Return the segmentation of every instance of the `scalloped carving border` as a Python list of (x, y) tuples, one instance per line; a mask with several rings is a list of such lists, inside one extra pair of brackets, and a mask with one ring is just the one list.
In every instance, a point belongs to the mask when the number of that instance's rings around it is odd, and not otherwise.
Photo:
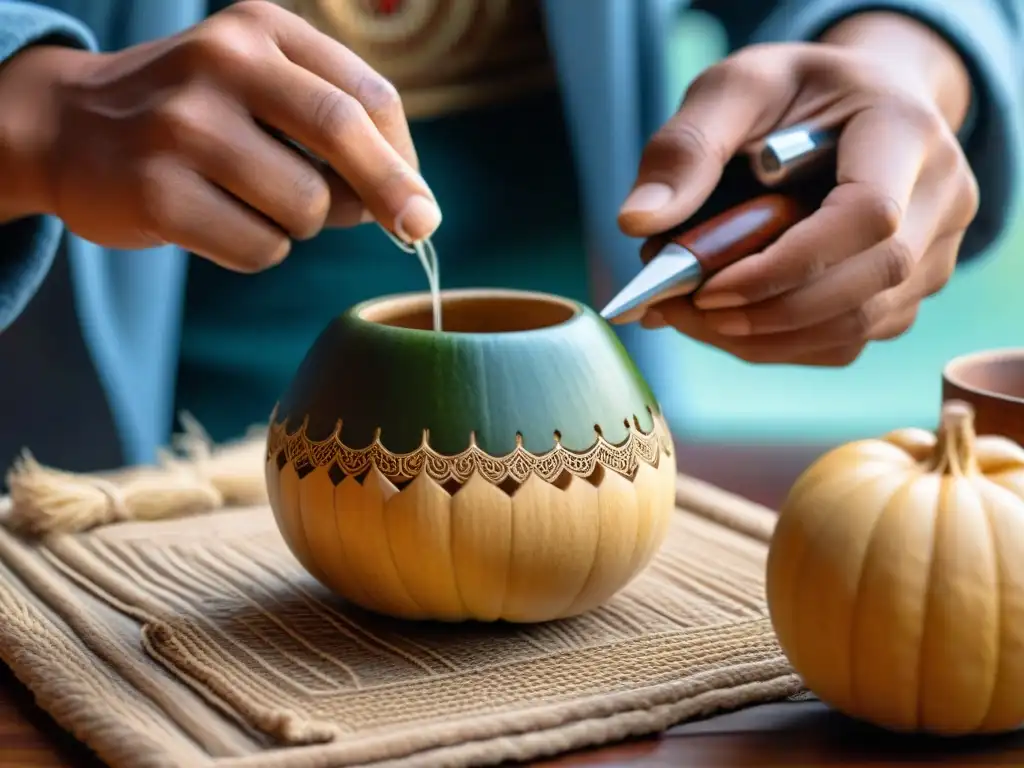
[(632, 478), (640, 460), (656, 468), (661, 455), (671, 456), (673, 449), (669, 431), (661, 415), (648, 408), (654, 426), (649, 433), (642, 432), (635, 414), (632, 421), (624, 420), (630, 432), (622, 443), (612, 444), (595, 428), (595, 443), (584, 452), (573, 451), (562, 446), (559, 433), (554, 434), (554, 447), (546, 453), (536, 455), (523, 447), (521, 434), (516, 434), (516, 447), (505, 456), (493, 456), (479, 447), (472, 432), (469, 447), (455, 455), (441, 454), (430, 447), (426, 429), (419, 447), (408, 453), (395, 453), (383, 446), (379, 429), (370, 445), (357, 449), (346, 446), (341, 439), (342, 424), (340, 420), (331, 435), (320, 441), (310, 440), (306, 434), (308, 419), (293, 433), (287, 432), (287, 421), (275, 424), (276, 407), (268, 434), (266, 460), (276, 460), (283, 451), (285, 461), (291, 463), (300, 475), (318, 468), (335, 465), (346, 475), (360, 475), (374, 466), (391, 481), (408, 481), (425, 472), (438, 483), (454, 482), (465, 483), (475, 472), (495, 485), (510, 479), (521, 484), (533, 473), (548, 482), (553, 482), (565, 472), (586, 479), (600, 466)]

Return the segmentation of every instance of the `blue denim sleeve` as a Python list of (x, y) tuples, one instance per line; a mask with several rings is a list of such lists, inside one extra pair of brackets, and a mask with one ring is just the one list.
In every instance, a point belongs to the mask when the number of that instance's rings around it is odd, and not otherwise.
[[(46, 215), (17, 220), (0, 226), (0, 330), (8, 327), (17, 317), (39, 287), (51, 265), (63, 234), (63, 224), (57, 219)], [(41, 42), (61, 44), (95, 50), (96, 44), (92, 33), (80, 22), (60, 12), (32, 3), (9, 0), (0, 0), (0, 66), (27, 46)]]
[(879, 10), (889, 10), (907, 14), (931, 26), (957, 48), (971, 71), (973, 88), (973, 101), (969, 120), (960, 136), (963, 149), (978, 180), (981, 193), (981, 204), (978, 215), (966, 234), (961, 250), (961, 261), (988, 249), (1004, 231), (1016, 205), (1019, 191), (1024, 133), (1024, 0), (783, 0), (755, 33), (754, 42), (812, 39), (841, 19), (855, 13)]

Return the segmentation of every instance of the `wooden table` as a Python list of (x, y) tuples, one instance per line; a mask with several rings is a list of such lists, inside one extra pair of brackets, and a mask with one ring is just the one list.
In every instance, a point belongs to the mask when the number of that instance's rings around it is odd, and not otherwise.
[[(761, 706), (680, 726), (657, 738), (646, 739), (566, 756), (542, 765), (560, 768), (571, 766), (662, 766), (666, 768), (744, 768), (748, 766), (785, 766), (789, 768), (808, 766), (875, 766), (916, 764), (953, 766), (1024, 765), (1024, 733), (992, 739), (949, 741), (895, 737), (853, 722), (815, 702), (788, 702)], [(680, 465), (686, 472), (772, 507), (776, 508), (797, 475), (821, 450), (814, 447), (737, 447), (679, 446)], [(0, 768), (100, 768), (99, 762), (32, 703), (30, 694), (0, 664)]]

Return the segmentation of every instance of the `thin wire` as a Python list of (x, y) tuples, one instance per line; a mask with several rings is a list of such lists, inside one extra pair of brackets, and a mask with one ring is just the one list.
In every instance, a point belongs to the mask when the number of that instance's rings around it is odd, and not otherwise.
[(379, 224), (380, 228), (395, 245), (404, 252), (416, 255), (427, 276), (432, 302), (432, 308), (434, 331), (442, 331), (442, 316), (440, 296), (439, 273), (437, 254), (430, 238), (425, 238), (410, 245)]
[[(429, 287), (431, 291), (434, 331), (442, 331), (442, 316), (440, 294), (438, 261), (436, 251), (429, 238), (410, 245), (406, 243), (382, 226), (379, 227), (393, 242), (396, 246), (407, 253), (416, 255), (427, 275)], [(324, 161), (301, 144), (291, 139), (279, 131), (267, 125), (261, 126), (272, 136), (288, 145), (293, 149), (318, 164), (325, 165)]]

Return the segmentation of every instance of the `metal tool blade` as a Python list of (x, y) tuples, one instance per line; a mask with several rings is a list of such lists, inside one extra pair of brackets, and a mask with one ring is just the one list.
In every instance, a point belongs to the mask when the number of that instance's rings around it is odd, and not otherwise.
[[(705, 277), (700, 264), (690, 251), (671, 241), (601, 310), (600, 315), (611, 322), (626, 323), (640, 319), (644, 313), (644, 305), (657, 296), (658, 300), (694, 293)], [(754, 176), (764, 187), (773, 188), (814, 168), (836, 149), (839, 132), (837, 128), (819, 128), (809, 125), (796, 125), (773, 133), (747, 150), (750, 166)]]
[(644, 312), (643, 305), (655, 296), (659, 296), (663, 299), (692, 293), (701, 283), (703, 276), (700, 263), (690, 251), (674, 243), (669, 243), (601, 310), (601, 316), (607, 320), (623, 323), (638, 319)]

